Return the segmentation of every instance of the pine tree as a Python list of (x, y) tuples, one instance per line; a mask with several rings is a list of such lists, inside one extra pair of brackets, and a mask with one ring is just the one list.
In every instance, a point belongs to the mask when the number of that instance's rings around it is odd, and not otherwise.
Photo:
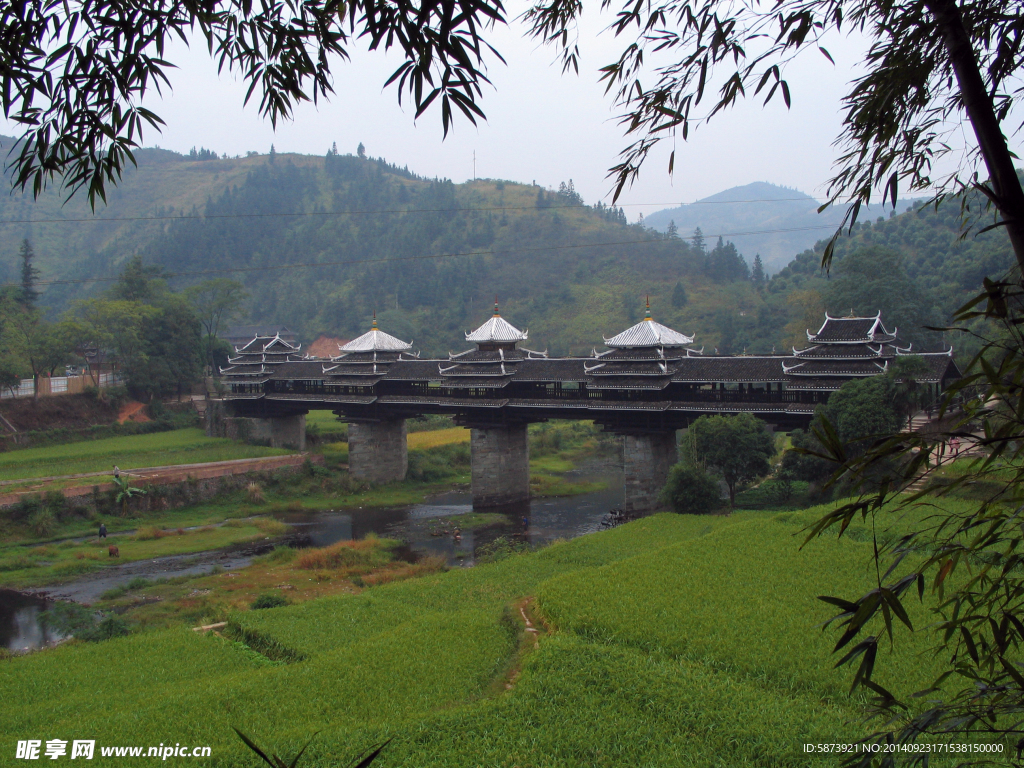
[(677, 283), (673, 291), (671, 301), (674, 308), (680, 308), (684, 306), (688, 303), (688, 296), (680, 280)]
[(759, 289), (764, 287), (766, 280), (766, 276), (764, 271), (762, 259), (759, 254), (756, 254), (753, 264), (751, 275), (751, 279), (755, 287)]
[(698, 226), (694, 231), (692, 239), (693, 246), (699, 253), (706, 253), (706, 248), (702, 230)]
[(362, 158), (366, 158), (366, 153), (365, 148), (362, 142), (359, 142), (357, 149), (357, 153), (358, 157)]
[(21, 273), (21, 291), (18, 299), (21, 304), (27, 308), (32, 309), (39, 296), (38, 292), (35, 288), (40, 271), (33, 266), (34, 252), (31, 244), (27, 238), (22, 241), (19, 253), (22, 262)]
[(274, 145), (272, 144), (270, 149), (269, 156), (269, 161), (272, 165), (276, 160), (276, 150)]
[(669, 239), (673, 239), (678, 240), (679, 238), (678, 232), (678, 228), (673, 220), (671, 220), (667, 230), (667, 235)]

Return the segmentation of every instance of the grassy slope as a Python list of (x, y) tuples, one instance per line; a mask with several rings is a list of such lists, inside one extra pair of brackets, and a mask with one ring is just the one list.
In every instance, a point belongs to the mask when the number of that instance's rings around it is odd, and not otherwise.
[(247, 445), (226, 439), (207, 437), (201, 429), (189, 428), (171, 432), (113, 438), (0, 453), (0, 480), (63, 475), (108, 471), (115, 465), (125, 469), (229, 460), (288, 454), (290, 451)]
[[(489, 565), (371, 589), (359, 595), (327, 598), (296, 607), (234, 614), (233, 621), (253, 645), (306, 657), (301, 663), (262, 667), (214, 639), (174, 630), (110, 641), (103, 646), (71, 646), (8, 662), (0, 683), (0, 696), (13, 703), (0, 726), (8, 742), (46, 725), (48, 733), (92, 733), (102, 744), (176, 742), (213, 745), (216, 766), (249, 764), (229, 727), (236, 724), (290, 754), (316, 729), (323, 729), (304, 764), (332, 767), (378, 738), (397, 736), (388, 750), (387, 766), (820, 765), (798, 751), (802, 742), (848, 740), (860, 734), (842, 675), (830, 671), (829, 639), (816, 628), (830, 610), (814, 598), (822, 592), (855, 593), (870, 585), (868, 542), (825, 540), (799, 551), (800, 516), (746, 513), (727, 518), (691, 518), (663, 515)], [(495, 695), (493, 681), (511, 661), (515, 644), (507, 606), (517, 598), (534, 595), (558, 631), (526, 656), (513, 690)], [(899, 691), (916, 684), (931, 671), (928, 657), (916, 657), (928, 638), (899, 639), (898, 656), (879, 659)], [(107, 669), (131, 661), (132, 678), (87, 673), (98, 665)], [(147, 686), (145, 702), (138, 699), (139, 684)], [(89, 704), (103, 700), (102, 712)]]

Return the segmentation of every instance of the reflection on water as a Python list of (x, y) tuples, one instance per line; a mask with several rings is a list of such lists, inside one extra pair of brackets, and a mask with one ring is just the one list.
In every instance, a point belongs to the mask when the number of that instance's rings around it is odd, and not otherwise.
[(51, 603), (43, 599), (26, 595), (10, 590), (0, 589), (0, 648), (4, 648), (16, 653), (20, 653), (54, 644), (64, 637), (55, 632), (40, 621), (41, 616)]

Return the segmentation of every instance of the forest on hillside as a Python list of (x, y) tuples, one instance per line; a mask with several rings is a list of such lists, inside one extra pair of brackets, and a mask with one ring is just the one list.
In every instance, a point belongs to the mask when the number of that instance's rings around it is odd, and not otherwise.
[[(806, 330), (819, 327), (824, 314), (876, 314), (918, 348), (939, 348), (956, 340), (923, 328), (948, 323), (955, 308), (980, 288), (983, 275), (998, 275), (1012, 264), (1008, 243), (1001, 230), (960, 238), (960, 207), (955, 199), (938, 208), (919, 204), (907, 212), (859, 224), (840, 241), (831, 274), (820, 271), (823, 240), (768, 278), (763, 264), (724, 241), (705, 242), (700, 234), (672, 228), (664, 233), (627, 221), (621, 209), (586, 205), (568, 180), (556, 191), (499, 179), (461, 183), (425, 178), (385, 160), (328, 152), (326, 156), (266, 155), (227, 160), (204, 148), (190, 158), (159, 150), (145, 150), (139, 167), (112, 196), (111, 208), (99, 214), (116, 222), (91, 223), (70, 245), (39, 225), (29, 231), (45, 279), (54, 276), (71, 281), (48, 287), (40, 302), (54, 317), (109, 286), (90, 279), (117, 274), (132, 257), (167, 275), (175, 291), (217, 277), (238, 281), (247, 293), (232, 321), (288, 324), (307, 342), (322, 334), (349, 339), (366, 329), (375, 311), (382, 328), (412, 342), (427, 355), (464, 349), (463, 334), (487, 318), (496, 297), (509, 321), (531, 331), (528, 346), (556, 354), (583, 354), (642, 317), (647, 296), (656, 319), (696, 337), (696, 346), (724, 354), (781, 352), (806, 343)], [(57, 215), (46, 198), (33, 206), (13, 198), (0, 206), (0, 221)], [(8, 281), (16, 274), (16, 254), (12, 249), (3, 266)]]

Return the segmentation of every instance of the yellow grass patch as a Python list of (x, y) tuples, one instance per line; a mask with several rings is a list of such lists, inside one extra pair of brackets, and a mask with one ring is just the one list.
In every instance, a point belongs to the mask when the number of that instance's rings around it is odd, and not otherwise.
[(383, 539), (368, 539), (363, 540), (341, 541), (327, 547), (303, 551), (296, 560), (296, 567), (309, 570), (327, 570), (356, 567), (380, 567), (391, 560), (390, 551), (395, 542)]
[(470, 429), (463, 427), (454, 427), (446, 429), (413, 433), (408, 435), (408, 449), (413, 450), (422, 450), (452, 444), (470, 442)]

